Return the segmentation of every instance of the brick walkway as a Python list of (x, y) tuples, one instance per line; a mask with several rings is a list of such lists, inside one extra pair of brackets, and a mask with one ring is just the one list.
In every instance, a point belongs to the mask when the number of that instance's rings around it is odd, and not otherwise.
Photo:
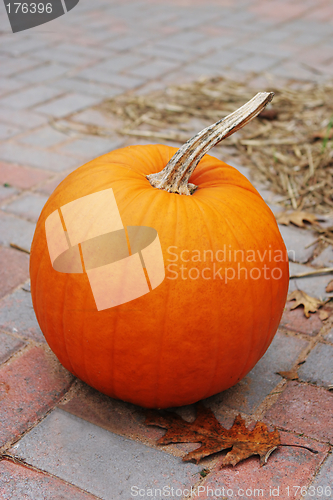
[[(328, 390), (333, 383), (333, 331), (314, 314), (307, 320), (300, 309), (285, 311), (278, 333), (266, 354), (246, 378), (233, 388), (204, 402), (214, 410), (223, 425), (230, 426), (238, 411), (250, 422), (258, 418), (278, 427), (284, 443), (304, 445), (316, 450), (316, 455), (303, 448), (283, 447), (274, 452), (266, 466), (259, 470), (257, 456), (233, 468), (219, 470), (221, 456), (208, 459), (198, 466), (181, 462), (186, 445), (175, 445), (159, 448), (154, 443), (162, 431), (144, 426), (144, 415), (140, 408), (108, 398), (76, 380), (59, 364), (47, 347), (34, 317), (28, 283), (28, 255), (11, 247), (10, 242), (29, 250), (37, 218), (50, 193), (67, 174), (88, 160), (123, 144), (124, 138), (116, 134), (110, 139), (63, 134), (50, 125), (52, 119), (74, 114), (80, 121), (103, 119), (89, 108), (103, 99), (134, 88), (143, 91), (204, 76), (219, 75), (252, 80), (254, 85), (272, 80), (276, 86), (289, 80), (320, 81), (331, 79), (333, 74), (333, 4), (331, 0), (205, 0), (126, 0), (80, 0), (78, 6), (64, 16), (43, 26), (15, 34), (11, 33), (4, 6), (0, 5), (0, 341), (0, 445), (3, 458), (0, 462), (0, 495), (1, 499), (68, 500), (151, 498), (147, 488), (179, 488), (171, 498), (183, 498), (190, 487), (199, 487), (199, 498), (212, 498), (209, 488), (222, 498), (241, 497), (240, 487), (246, 490), (245, 498), (256, 498), (255, 488), (264, 488), (264, 498), (302, 498), (295, 486), (325, 488), (322, 497), (319, 489), (309, 491), (307, 498), (333, 498), (333, 458), (330, 447), (333, 442), (333, 394)], [(291, 272), (325, 265), (332, 266), (333, 256), (329, 249), (309, 265), (314, 237), (310, 232), (280, 227), (288, 248), (296, 252)], [(303, 279), (302, 290), (319, 297), (324, 297), (328, 276)], [(276, 372), (290, 370), (303, 360), (299, 374), (301, 380), (287, 382)], [(185, 417), (193, 415), (193, 407), (179, 409)], [(275, 202), (268, 193), (262, 192), (267, 201)], [(205, 478), (199, 475), (203, 468), (209, 471)], [(247, 76), (254, 71), (258, 76)]]

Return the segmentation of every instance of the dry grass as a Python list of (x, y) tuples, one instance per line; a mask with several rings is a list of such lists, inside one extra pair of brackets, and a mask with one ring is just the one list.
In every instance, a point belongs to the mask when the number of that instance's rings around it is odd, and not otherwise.
[[(280, 195), (280, 203), (287, 208), (324, 214), (333, 211), (333, 84), (307, 84), (297, 88), (263, 89), (276, 92), (271, 106), (261, 115), (240, 131), (223, 142), (223, 153), (240, 157), (243, 165), (251, 166), (255, 178)], [(255, 91), (245, 83), (240, 83), (219, 77), (200, 80), (189, 84), (174, 86), (145, 95), (126, 94), (105, 101), (96, 108), (104, 113), (116, 115), (123, 125), (118, 131), (120, 134), (133, 136), (161, 142), (171, 141), (181, 144), (201, 129), (224, 117), (242, 105), (254, 95)], [(110, 135), (110, 131), (97, 126), (80, 125), (80, 132), (96, 135)]]
[[(324, 213), (332, 211), (333, 205), (333, 107), (333, 85), (307, 85), (299, 88), (265, 89), (274, 91), (275, 95), (271, 109), (235, 135), (223, 142), (223, 148), (230, 148), (230, 153), (241, 155), (243, 163), (254, 167), (254, 176), (282, 196), (282, 203), (288, 208)], [(218, 120), (238, 108), (253, 96), (254, 91), (243, 84), (228, 80), (220, 78), (202, 79), (193, 83), (179, 86), (173, 86), (146, 96), (126, 95), (105, 101), (101, 107), (104, 111), (115, 114), (123, 120), (124, 125), (119, 133), (135, 136), (182, 143), (199, 130), (198, 125), (204, 127)]]

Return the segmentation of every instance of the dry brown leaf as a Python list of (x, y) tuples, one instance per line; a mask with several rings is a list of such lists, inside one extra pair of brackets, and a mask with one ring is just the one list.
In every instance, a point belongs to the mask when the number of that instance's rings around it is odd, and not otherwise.
[(325, 291), (328, 293), (333, 292), (333, 280), (331, 280), (326, 287)]
[(301, 305), (305, 306), (304, 307), (304, 313), (307, 318), (311, 317), (310, 316), (309, 312), (315, 312), (325, 303), (318, 299), (310, 296), (303, 291), (299, 290), (295, 290), (287, 296), (287, 301), (296, 300), (295, 304), (291, 307), (291, 311)]
[(254, 455), (260, 455), (260, 465), (264, 465), (272, 452), (281, 444), (278, 429), (269, 432), (267, 426), (261, 422), (257, 422), (253, 430), (248, 430), (245, 425), (244, 421), (240, 415), (236, 417), (231, 429), (225, 429), (217, 420), (213, 412), (200, 403), (196, 405), (197, 416), (194, 422), (188, 422), (183, 419), (177, 414), (173, 412), (167, 412), (161, 413), (154, 411), (147, 412), (146, 425), (153, 425), (167, 429), (167, 433), (156, 442), (165, 445), (172, 443), (201, 443), (200, 447), (190, 452), (183, 457), (183, 461), (193, 461), (197, 463), (203, 458), (228, 448), (232, 448), (223, 459), (221, 467), (228, 465), (236, 465), (242, 460)]
[(318, 225), (318, 217), (313, 214), (303, 211), (295, 211), (293, 212), (286, 212), (280, 213), (276, 215), (276, 219), (278, 223), (284, 225), (288, 225), (291, 223), (299, 227), (304, 228), (307, 226), (303, 222), (307, 222), (311, 224)]
[(299, 377), (298, 374), (297, 370), (291, 370), (289, 371), (285, 371), (277, 372), (279, 375), (288, 380), (298, 380)]
[(324, 321), (328, 319), (330, 315), (327, 311), (323, 310), (321, 311), (319, 311), (319, 316), (320, 320)]

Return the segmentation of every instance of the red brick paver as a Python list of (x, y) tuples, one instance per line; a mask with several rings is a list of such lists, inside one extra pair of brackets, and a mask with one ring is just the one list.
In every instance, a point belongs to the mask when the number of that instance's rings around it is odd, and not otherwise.
[(297, 17), (304, 13), (308, 9), (302, 3), (298, 4), (293, 4), (289, 2), (278, 0), (272, 0), (269, 2), (261, 2), (257, 3), (254, 7), (250, 8), (250, 11), (254, 12), (261, 17), (271, 19), (282, 21), (288, 21)]
[(10, 248), (0, 247), (0, 298), (6, 295), (21, 283), (27, 280), (29, 273), (29, 258), (27, 254)]
[(309, 318), (306, 318), (304, 314), (304, 307), (299, 307), (293, 310), (290, 309), (295, 303), (292, 301), (286, 303), (285, 309), (280, 324), (287, 329), (293, 331), (306, 334), (310, 336), (316, 336), (322, 328), (323, 324), (319, 317), (317, 313), (311, 314)]
[(3, 500), (7, 499), (24, 500), (34, 500), (38, 499), (49, 500), (67, 499), (74, 500), (95, 500), (97, 497), (83, 491), (59, 479), (44, 473), (33, 470), (18, 464), (13, 463), (6, 460), (0, 461), (0, 496)]
[(112, 399), (81, 382), (77, 386), (75, 395), (69, 400), (58, 405), (59, 408), (69, 413), (112, 432), (153, 444), (164, 434), (164, 431), (156, 427), (149, 426), (144, 426), (145, 416), (145, 410), (137, 406)]
[(297, 433), (301, 433), (319, 440), (333, 443), (333, 394), (322, 388), (300, 384), (297, 382), (289, 382), (286, 388), (277, 401), (265, 415), (265, 420), (272, 424), (292, 431)]
[[(280, 500), (286, 500), (290, 498), (300, 498), (300, 495), (295, 496), (296, 488), (293, 486), (305, 487), (309, 485), (317, 469), (328, 454), (329, 447), (312, 440), (295, 437), (285, 432), (281, 432), (281, 443), (287, 444), (307, 446), (318, 453), (312, 453), (304, 448), (281, 446), (271, 454), (266, 465), (262, 467), (259, 466), (259, 460), (256, 456), (240, 463), (234, 467), (230, 466), (219, 470), (222, 461), (219, 461), (214, 471), (201, 486), (200, 500), (212, 498), (237, 498), (246, 498), (252, 500), (262, 498), (266, 500), (276, 497)], [(226, 488), (223, 493), (222, 487)]]
[(21, 166), (4, 162), (0, 162), (0, 184), (7, 183), (18, 188), (24, 189), (28, 189), (45, 180), (52, 174), (48, 174), (40, 170), (35, 169)]
[(0, 331), (0, 363), (2, 363), (6, 361), (17, 351), (25, 345), (24, 342), (5, 333)]
[(59, 399), (69, 388), (73, 377), (63, 368), (49, 351), (39, 347), (30, 347), (4, 365), (0, 369), (0, 419), (1, 423), (0, 432), (0, 446), (16, 439), (33, 424), (39, 420)]

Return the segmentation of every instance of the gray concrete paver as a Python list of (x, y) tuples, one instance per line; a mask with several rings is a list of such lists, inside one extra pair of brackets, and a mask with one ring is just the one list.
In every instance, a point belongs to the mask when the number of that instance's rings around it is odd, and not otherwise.
[(146, 63), (147, 59), (135, 53), (126, 53), (123, 55), (118, 54), (116, 55), (111, 55), (105, 60), (103, 62), (92, 65), (89, 69), (99, 72), (101, 71), (112, 74), (120, 72), (124, 70), (133, 68)]
[(171, 487), (184, 489), (198, 481), (201, 466), (182, 463), (181, 459), (146, 446), (142, 444), (111, 433), (106, 430), (59, 409), (55, 409), (49, 416), (22, 438), (12, 450), (17, 457), (22, 457), (28, 463), (82, 488), (104, 500), (114, 500), (131, 498), (131, 492), (136, 492), (140, 489)]
[(2, 460), (0, 464), (0, 481), (2, 485), (1, 492), (4, 498), (12, 500), (100, 500), (95, 496), (91, 495), (63, 481), (49, 475), (41, 471), (37, 471), (16, 463), (6, 460)]
[(100, 98), (94, 96), (90, 96), (83, 94), (72, 92), (65, 95), (61, 97), (55, 99), (50, 102), (43, 105), (40, 105), (35, 108), (37, 112), (45, 114), (50, 115), (57, 118), (63, 117), (70, 114), (78, 111), (94, 104), (97, 104), (100, 100)]
[(48, 64), (43, 63), (43, 61), (39, 61), (39, 65), (37, 68), (25, 70), (21, 70), (19, 74), (15, 77), (21, 80), (33, 84), (37, 84), (41, 82), (45, 82), (66, 74), (70, 69), (68, 65), (58, 64), (52, 62)]
[(333, 327), (324, 337), (324, 339), (332, 343), (333, 343)]
[(90, 137), (82, 137), (74, 140), (61, 147), (60, 151), (61, 151), (67, 154), (72, 154), (78, 157), (87, 161), (93, 159), (98, 156), (105, 154), (111, 151), (120, 147), (124, 141), (121, 139), (111, 139), (98, 137), (93, 139)]
[(71, 68), (78, 66), (82, 66), (88, 64), (94, 64), (97, 55), (87, 55), (83, 53), (74, 52), (60, 48), (56, 47), (50, 47), (48, 48), (44, 48), (35, 52), (34, 56), (42, 61), (47, 61), (51, 60), (63, 65), (67, 65)]
[(12, 78), (8, 78), (0, 76), (0, 96), (2, 97), (6, 95), (10, 94), (21, 88), (26, 86), (27, 85), (23, 82), (19, 82), (16, 80)]
[(172, 63), (171, 61), (163, 60), (160, 58), (153, 61), (139, 66), (136, 68), (126, 70), (129, 74), (144, 79), (148, 78), (151, 79), (160, 77), (167, 73), (177, 70), (180, 66), (180, 63)]
[(135, 35), (129, 35), (123, 37), (112, 40), (105, 45), (106, 47), (116, 51), (123, 52), (124, 52), (131, 49), (135, 49), (139, 47), (141, 45), (147, 43), (147, 39), (145, 36)]
[(305, 362), (298, 371), (300, 380), (328, 388), (333, 386), (333, 346), (327, 344), (319, 343), (315, 347), (310, 353)]
[(9, 295), (0, 302), (0, 329), (18, 336), (26, 340), (33, 340), (39, 342), (45, 342), (45, 339), (39, 327), (32, 305), (31, 293), (28, 292), (27, 284), (18, 289), (13, 293)]
[(18, 73), (30, 70), (31, 71), (36, 71), (41, 66), (41, 62), (31, 57), (25, 56), (18, 57), (14, 58), (7, 55), (6, 57), (2, 57), (1, 65), (2, 67), (1, 72), (1, 76), (7, 76), (17, 75)]
[(279, 229), (288, 251), (289, 260), (303, 264), (309, 260), (313, 253), (314, 247), (309, 245), (316, 239), (314, 234), (307, 230), (290, 226), (279, 225)]
[[(24, 130), (32, 129), (40, 126), (44, 124), (48, 121), (48, 118), (30, 110), (19, 110), (15, 109), (2, 105), (0, 108), (0, 116), (1, 122), (14, 125), (20, 127)], [(2, 150), (2, 145), (1, 147), (0, 155)]]
[(266, 55), (254, 54), (240, 61), (233, 65), (233, 67), (236, 71), (245, 72), (253, 72), (257, 71), (264, 72), (268, 72), (272, 67), (281, 64), (282, 59), (277, 58)]
[(46, 126), (42, 128), (26, 134), (19, 138), (19, 142), (29, 145), (44, 148), (48, 148), (70, 140), (70, 136), (66, 134), (61, 132), (50, 126)]
[(245, 49), (246, 50), (239, 49), (237, 46), (236, 48), (232, 47), (220, 52), (219, 54), (212, 54), (204, 58), (202, 58), (198, 61), (200, 65), (205, 66), (209, 66), (216, 69), (221, 68), (232, 67), (240, 61), (245, 60), (251, 56), (251, 53)]
[(112, 71), (108, 72), (104, 71), (103, 69), (97, 70), (93, 68), (89, 68), (77, 73), (77, 77), (87, 81), (87, 82), (91, 81), (101, 83), (113, 85), (117, 87), (122, 88), (123, 91), (133, 89), (140, 86), (145, 83), (146, 79), (139, 78), (132, 76), (120, 74), (113, 73)]
[(17, 92), (1, 99), (0, 100), (0, 105), (9, 106), (7, 107), (18, 109), (23, 109), (32, 107), (45, 101), (48, 101), (59, 96), (63, 92), (59, 89), (48, 86), (42, 85), (37, 85)]
[(7, 334), (0, 331), (0, 362), (2, 363), (6, 361), (16, 352), (25, 345), (23, 341), (17, 338), (11, 336)]
[(41, 211), (45, 204), (48, 198), (45, 196), (33, 193), (27, 193), (17, 198), (11, 202), (7, 204), (2, 205), (1, 209), (9, 213), (11, 213), (34, 222), (37, 222), (39, 216)]
[(332, 246), (329, 246), (323, 250), (311, 263), (312, 265), (320, 268), (329, 267), (333, 267), (333, 250)]
[(35, 229), (35, 224), (26, 220), (24, 220), (11, 214), (6, 213), (0, 210), (0, 245), (8, 246), (13, 243), (29, 251)]
[(310, 69), (310, 67), (307, 68), (303, 65), (299, 63), (297, 59), (285, 62), (281, 64), (270, 69), (271, 73), (279, 77), (286, 77), (291, 79), (308, 81), (312, 81), (316, 75), (318, 79), (318, 73)]
[(10, 138), (22, 132), (22, 129), (14, 125), (0, 123), (0, 140), (5, 140)]
[(246, 413), (253, 413), (257, 408), (282, 379), (276, 372), (291, 370), (301, 351), (307, 346), (307, 342), (299, 338), (288, 336), (283, 333), (278, 331), (268, 349), (264, 355), (255, 366), (238, 384), (227, 390), (208, 399), (207, 401), (209, 406), (216, 404), (216, 402)]
[(1, 205), (6, 199), (11, 198), (18, 193), (17, 189), (14, 188), (10, 186), (0, 185), (0, 201)]
[(75, 90), (81, 94), (86, 94), (94, 96), (101, 98), (111, 98), (122, 93), (123, 89), (111, 85), (107, 83), (100, 83), (89, 81), (83, 80), (79, 78), (61, 78), (53, 82), (53, 86), (63, 89), (67, 91), (72, 91), (74, 87)]
[[(289, 288), (289, 292), (300, 289), (307, 293), (308, 295), (319, 298), (323, 300), (329, 296), (325, 290), (328, 283), (331, 279), (329, 275), (316, 275), (318, 276), (295, 278), (290, 280)], [(292, 262), (289, 262), (290, 275), (294, 275), (311, 271), (315, 270), (313, 267), (307, 266)]]
[(76, 168), (79, 166), (77, 161), (75, 158), (58, 154), (58, 153), (23, 145), (18, 146), (16, 143), (8, 142), (2, 145), (0, 152), (0, 159), (6, 161), (20, 164), (27, 165), (49, 171), (61, 172), (70, 168)]
[(326, 460), (314, 481), (309, 486), (306, 494), (304, 497), (305, 500), (310, 500), (316, 497), (314, 496), (318, 494), (318, 497), (322, 497), (324, 495), (329, 498), (332, 494), (333, 488), (332, 489), (333, 481), (333, 454), (330, 454)]

